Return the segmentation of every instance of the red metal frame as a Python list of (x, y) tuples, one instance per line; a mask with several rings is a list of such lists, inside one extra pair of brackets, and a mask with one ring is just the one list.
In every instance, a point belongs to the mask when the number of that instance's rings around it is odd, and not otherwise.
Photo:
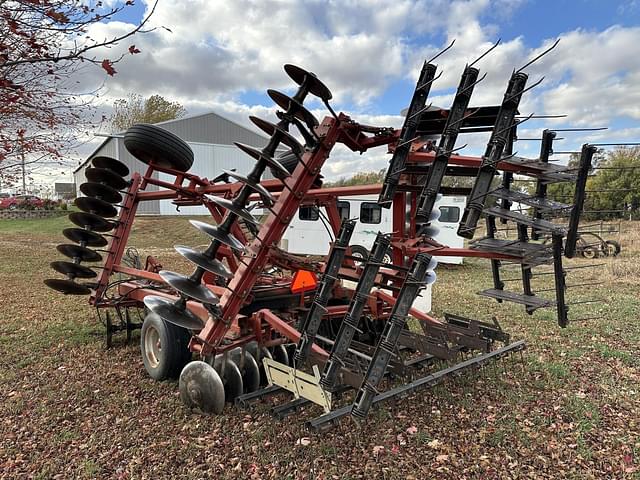
[[(313, 152), (307, 152), (285, 184), (279, 180), (266, 180), (261, 182), (277, 199), (257, 237), (248, 247), (249, 254), (240, 260), (230, 248), (222, 247), (218, 252), (218, 258), (226, 259), (234, 275), (227, 288), (206, 283), (212, 291), (221, 297), (221, 317), (215, 319), (199, 302), (187, 301), (188, 308), (205, 321), (205, 327), (192, 339), (190, 347), (204, 355), (226, 350), (255, 339), (262, 344), (274, 344), (274, 332), (296, 343), (300, 334), (292, 325), (292, 321), (268, 309), (262, 309), (248, 317), (239, 314), (242, 307), (252, 300), (252, 289), (257, 283), (268, 284), (273, 281), (262, 276), (263, 269), (276, 257), (273, 248), (277, 246), (293, 216), (301, 205), (318, 205), (326, 208), (332, 230), (337, 234), (342, 222), (335, 202), (339, 196), (351, 196), (380, 193), (381, 184), (315, 189), (311, 188), (335, 143), (342, 143), (352, 150), (363, 152), (370, 148), (396, 142), (400, 132), (391, 130), (385, 135), (366, 135), (376, 128), (359, 125), (341, 113), (338, 118), (326, 117), (316, 131), (322, 142)], [(224, 219), (225, 211), (208, 199), (206, 194), (231, 198), (243, 187), (241, 183), (213, 184), (205, 178), (151, 164), (144, 175), (134, 174), (120, 213), (119, 222), (108, 250), (104, 268), (99, 278), (99, 285), (90, 303), (102, 308), (121, 305), (122, 297), (115, 302), (104, 297), (112, 273), (120, 273), (130, 276), (133, 280), (119, 283), (118, 294), (140, 304), (146, 295), (161, 295), (172, 299), (178, 296), (146, 287), (133, 279), (147, 280), (162, 285), (162, 280), (156, 272), (132, 268), (121, 264), (138, 204), (143, 201), (171, 199), (178, 205), (204, 205), (218, 224)], [(428, 239), (417, 238), (415, 221), (416, 193), (404, 191), (400, 188), (393, 201), (392, 261), (402, 266), (420, 251), (442, 256), (479, 257), (493, 259), (517, 259), (512, 256), (482, 250), (450, 248)], [(392, 295), (377, 291), (367, 308), (377, 318), (385, 319), (395, 302)], [(474, 168), (481, 165), (481, 158), (452, 155), (450, 164)], [(415, 152), (410, 153), (409, 164), (429, 164), (434, 158), (433, 152)], [(353, 263), (348, 261), (340, 272), (357, 280), (358, 274)], [(422, 321), (440, 323), (437, 319), (413, 308), (411, 314)], [(533, 170), (501, 162), (497, 168), (508, 171), (520, 172)], [(344, 315), (346, 306), (329, 307), (327, 317)], [(236, 222), (231, 233), (247, 244), (244, 233)], [(156, 171), (175, 177), (173, 183), (152, 177)], [(314, 345), (314, 354), (326, 358), (327, 352)], [(144, 191), (150, 184), (160, 188), (156, 191)], [(343, 287), (335, 287), (348, 294), (353, 292)], [(408, 179), (402, 176), (400, 186), (406, 185)], [(256, 194), (250, 200), (260, 200)], [(229, 341), (222, 345), (225, 338)]]

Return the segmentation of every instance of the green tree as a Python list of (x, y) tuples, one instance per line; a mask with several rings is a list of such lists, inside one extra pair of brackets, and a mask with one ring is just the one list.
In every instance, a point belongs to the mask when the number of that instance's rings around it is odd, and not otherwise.
[[(587, 194), (584, 211), (595, 213), (586, 213), (584, 218), (593, 219), (617, 218), (623, 215), (619, 211), (624, 209), (635, 216), (639, 216), (640, 196), (640, 147), (620, 147), (611, 151), (594, 156), (594, 166), (586, 186)], [(548, 197), (564, 203), (572, 204), (574, 189), (574, 184), (570, 182), (564, 182), (548, 185)], [(568, 165), (573, 168), (577, 168), (579, 161), (579, 155), (572, 155)]]
[(329, 182), (323, 183), (324, 187), (341, 187), (357, 185), (367, 185), (381, 183), (384, 181), (385, 174), (387, 169), (385, 168), (378, 171), (362, 172), (357, 173), (353, 176), (348, 178), (341, 178), (334, 182)]
[(147, 123), (151, 124), (183, 117), (186, 113), (185, 109), (180, 103), (170, 101), (159, 95), (153, 95), (145, 99), (140, 94), (131, 94), (125, 99), (119, 99), (114, 102), (114, 112), (110, 119), (110, 125), (112, 132), (121, 132), (138, 123)]

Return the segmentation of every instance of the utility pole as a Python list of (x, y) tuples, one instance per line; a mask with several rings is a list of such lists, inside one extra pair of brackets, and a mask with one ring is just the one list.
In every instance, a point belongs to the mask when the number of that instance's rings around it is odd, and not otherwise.
[(23, 144), (21, 140), (20, 147), (21, 162), (22, 170), (22, 195), (26, 194), (26, 179), (25, 162), (25, 158)]

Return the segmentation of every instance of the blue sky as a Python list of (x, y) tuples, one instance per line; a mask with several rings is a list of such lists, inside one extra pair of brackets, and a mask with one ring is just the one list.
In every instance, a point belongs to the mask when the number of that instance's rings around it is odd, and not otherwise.
[[(523, 98), (520, 111), (524, 114), (569, 114), (568, 119), (529, 122), (521, 127), (523, 136), (538, 136), (543, 127), (588, 126), (610, 126), (607, 132), (587, 135), (573, 134), (557, 146), (570, 151), (586, 141), (619, 140), (631, 141), (640, 138), (640, 0), (613, 1), (579, 0), (340, 0), (268, 1), (186, 0), (178, 2), (160, 0), (150, 25), (168, 27), (171, 32), (161, 28), (120, 45), (123, 51), (132, 43), (142, 50), (141, 55), (129, 56), (117, 67), (118, 75), (104, 79), (102, 71), (88, 73), (86, 83), (104, 82), (103, 107), (107, 115), (113, 100), (134, 92), (146, 95), (159, 94), (182, 103), (190, 114), (213, 110), (253, 129), (247, 118), (251, 114), (273, 119), (274, 107), (264, 92), (268, 87), (292, 92), (292, 83), (282, 71), (283, 63), (294, 63), (315, 72), (334, 92), (334, 107), (364, 123), (398, 127), (403, 122), (399, 113), (409, 103), (421, 63), (456, 38), (456, 46), (436, 61), (444, 75), (433, 84), (430, 101), (447, 108), (465, 62), (474, 59), (500, 37), (503, 43), (477, 66), (488, 76), (475, 90), (471, 105), (499, 104), (510, 73), (559, 37), (561, 41), (557, 49), (528, 70), (531, 84), (544, 75), (546, 81)], [(376, 151), (360, 158), (339, 150), (328, 163), (326, 173), (329, 178), (347, 175), (358, 169), (372, 170), (382, 168), (388, 160), (384, 151)], [(115, 21), (98, 26), (93, 33), (99, 37), (121, 32), (140, 19), (150, 7), (148, 0), (138, 0)], [(470, 144), (465, 153), (482, 153), (486, 139), (478, 136), (459, 141)], [(518, 144), (519, 153), (534, 156), (539, 147), (532, 142)], [(327, 113), (318, 101), (308, 104), (320, 118)], [(104, 53), (114, 57), (117, 50)]]

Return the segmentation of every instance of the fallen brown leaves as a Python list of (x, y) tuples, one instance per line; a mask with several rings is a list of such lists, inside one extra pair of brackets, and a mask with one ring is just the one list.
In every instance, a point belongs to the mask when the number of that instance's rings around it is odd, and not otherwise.
[(595, 295), (606, 295), (613, 301), (600, 311), (603, 319), (584, 322), (561, 332), (544, 312), (528, 318), (517, 307), (492, 305), (474, 297), (475, 287), (489, 278), (484, 263), (470, 262), (462, 268), (440, 268), (434, 303), (440, 312), (453, 305), (463, 314), (498, 313), (505, 329), (530, 342), (522, 364), (519, 355), (372, 412), (364, 426), (345, 419), (334, 430), (322, 435), (309, 434), (303, 421), (322, 412), (307, 408), (280, 422), (270, 416), (268, 402), (246, 412), (229, 406), (222, 417), (200, 417), (183, 409), (174, 383), (157, 383), (146, 377), (136, 344), (104, 351), (100, 328), (84, 298), (63, 297), (42, 287), (54, 249), (37, 238), (0, 242), (0, 363), (0, 476), (4, 478), (185, 478), (316, 479), (626, 478), (638, 478), (640, 470), (640, 364), (637, 353), (640, 342), (640, 302), (634, 287), (605, 285)]

